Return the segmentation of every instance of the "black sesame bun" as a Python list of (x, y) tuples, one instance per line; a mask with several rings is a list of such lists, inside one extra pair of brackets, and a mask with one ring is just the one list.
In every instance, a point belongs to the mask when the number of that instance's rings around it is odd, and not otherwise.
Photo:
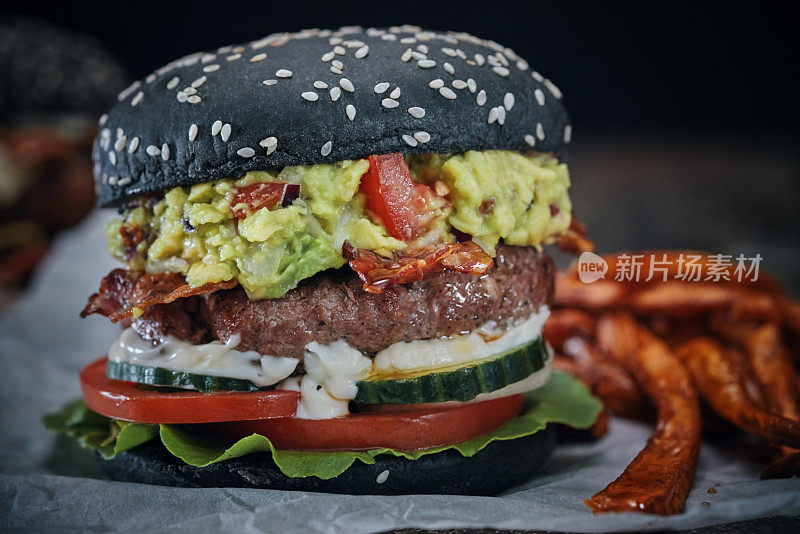
[(37, 19), (16, 16), (0, 19), (0, 122), (5, 126), (13, 126), (20, 122), (39, 122), (66, 117), (85, 116), (94, 120), (115, 101), (115, 95), (128, 84), (129, 78), (117, 59), (92, 37), (71, 32)]
[(291, 34), (275, 34), (254, 42), (191, 55), (171, 63), (119, 93), (117, 104), (100, 121), (101, 130), (95, 145), (95, 175), (100, 206), (117, 205), (142, 193), (240, 176), (249, 171), (303, 164), (328, 163), (383, 153), (442, 153), (493, 149), (559, 151), (570, 138), (570, 128), (559, 90), (507, 47), (462, 33), (429, 31), (405, 26), (386, 29), (343, 28), (335, 31), (309, 30)]
[(528, 480), (546, 464), (555, 446), (555, 432), (551, 426), (537, 433), (526, 437), (502, 441), (494, 441), (473, 456), (468, 458), (453, 450), (423, 456), (413, 461), (390, 455), (377, 455), (374, 464), (365, 464), (357, 460), (341, 475), (325, 480), (314, 477), (295, 478), (287, 477), (276, 467), (268, 453), (257, 453), (199, 468), (193, 467), (174, 457), (159, 443), (151, 442), (120, 454), (111, 460), (100, 460), (102, 469), (113, 480), (169, 486), (188, 487), (245, 487), (281, 490), (373, 495), (434, 494), (494, 495)]

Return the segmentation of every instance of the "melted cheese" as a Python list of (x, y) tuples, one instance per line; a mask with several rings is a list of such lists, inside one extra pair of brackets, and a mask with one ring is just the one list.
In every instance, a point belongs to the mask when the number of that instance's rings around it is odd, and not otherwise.
[(109, 350), (109, 360), (120, 363), (127, 363), (212, 376), (227, 377), (248, 380), (258, 386), (269, 386), (277, 383), (291, 375), (300, 361), (296, 358), (290, 358), (261, 355), (254, 351), (238, 351), (234, 349), (239, 343), (239, 335), (232, 336), (227, 343), (216, 341), (205, 344), (194, 345), (169, 335), (165, 341), (155, 344), (142, 338), (130, 328), (125, 329)]

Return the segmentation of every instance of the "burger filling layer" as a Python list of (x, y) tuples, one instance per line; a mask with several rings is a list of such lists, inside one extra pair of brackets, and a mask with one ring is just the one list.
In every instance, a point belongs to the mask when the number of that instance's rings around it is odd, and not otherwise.
[(469, 240), (488, 258), (495, 256), (498, 243), (537, 247), (552, 242), (569, 227), (571, 206), (567, 193), (569, 182), (567, 168), (551, 155), (508, 151), (478, 151), (452, 155), (391, 155), (325, 165), (289, 167), (276, 171), (249, 173), (242, 178), (175, 188), (157, 196), (139, 198), (124, 209), (120, 218), (111, 222), (107, 228), (110, 252), (131, 268), (149, 273), (170, 272), (183, 273), (189, 286), (236, 280), (251, 299), (279, 298), (300, 281), (326, 269), (342, 267), (358, 251), (368, 251), (386, 259), (425, 254), (441, 259), (453, 250), (434, 247)]

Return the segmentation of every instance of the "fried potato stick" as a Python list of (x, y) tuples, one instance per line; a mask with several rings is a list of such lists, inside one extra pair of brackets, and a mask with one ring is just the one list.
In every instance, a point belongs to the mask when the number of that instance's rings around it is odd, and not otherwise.
[(565, 343), (570, 339), (575, 337), (584, 338), (590, 338), (594, 337), (596, 323), (595, 319), (586, 313), (575, 309), (557, 309), (552, 311), (545, 325), (543, 333), (546, 340), (557, 350), (562, 351)]
[(677, 355), (688, 369), (701, 396), (721, 416), (747, 432), (777, 443), (794, 447), (800, 447), (800, 422), (769, 413), (756, 405), (748, 398), (743, 383), (744, 364), (738, 360), (735, 351), (725, 350), (714, 340), (703, 336), (682, 344), (677, 351)]
[(655, 431), (645, 447), (618, 478), (601, 491), (585, 502), (595, 513), (608, 512), (639, 511), (671, 516), (681, 511), (692, 483), (701, 441), (701, 418), (698, 400), (689, 375), (667, 345), (626, 314), (603, 316), (598, 323), (598, 338), (600, 347), (624, 364), (657, 408), (658, 420)]

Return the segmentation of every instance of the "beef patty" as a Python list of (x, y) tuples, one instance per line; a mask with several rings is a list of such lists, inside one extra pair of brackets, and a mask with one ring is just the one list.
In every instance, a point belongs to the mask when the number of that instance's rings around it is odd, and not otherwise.
[(214, 339), (226, 340), (237, 333), (240, 337), (239, 350), (252, 350), (268, 355), (302, 357), (304, 346), (313, 341), (328, 344), (340, 339), (365, 352), (376, 352), (396, 342), (441, 337), (470, 331), (491, 321), (503, 326), (536, 312), (542, 304), (549, 304), (552, 298), (555, 266), (550, 258), (530, 247), (499, 246), (494, 268), (481, 277), (446, 271), (421, 281), (388, 287), (382, 294), (366, 293), (361, 288), (362, 283), (348, 268), (326, 271), (308, 279), (279, 299), (250, 300), (241, 287), (180, 299), (171, 303), (152, 306), (130, 324), (137, 333), (146, 339), (159, 340), (170, 335), (196, 343), (208, 342)]

